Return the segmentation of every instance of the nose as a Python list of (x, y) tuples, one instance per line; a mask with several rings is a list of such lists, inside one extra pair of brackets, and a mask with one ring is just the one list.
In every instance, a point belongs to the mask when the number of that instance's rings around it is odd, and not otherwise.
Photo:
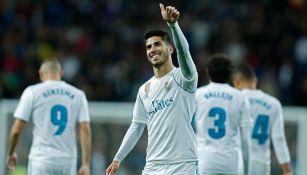
[(152, 46), (150, 50), (151, 52), (155, 52), (161, 49), (160, 48), (159, 46)]

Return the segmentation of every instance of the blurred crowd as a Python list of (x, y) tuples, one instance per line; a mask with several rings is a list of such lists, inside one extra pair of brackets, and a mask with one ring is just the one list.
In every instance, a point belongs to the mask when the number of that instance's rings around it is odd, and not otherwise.
[[(169, 31), (167, 25), (162, 21), (158, 1), (125, 0), (40, 0), (9, 0), (0, 2), (0, 58), (1, 62), (0, 77), (0, 98), (19, 98), (22, 92), (27, 85), (39, 82), (37, 71), (41, 61), (49, 57), (59, 57), (64, 69), (64, 80), (84, 90), (89, 100), (110, 101), (134, 101), (136, 93), (140, 85), (153, 75), (151, 67), (147, 61), (143, 38), (144, 34), (150, 29), (159, 28)], [(284, 105), (307, 105), (307, 37), (307, 13), (305, 0), (254, 0), (250, 1), (236, 0), (177, 0), (172, 2), (166, 1), (165, 5), (174, 5), (181, 11), (180, 25), (189, 42), (191, 52), (199, 73), (199, 86), (207, 83), (204, 67), (209, 56), (217, 52), (226, 52), (233, 60), (234, 64), (245, 62), (249, 63), (256, 69), (259, 80), (259, 87), (270, 94), (279, 98)]]

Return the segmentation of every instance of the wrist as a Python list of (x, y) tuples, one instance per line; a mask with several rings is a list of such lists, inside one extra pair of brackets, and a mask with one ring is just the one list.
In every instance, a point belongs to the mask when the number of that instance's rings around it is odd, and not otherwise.
[(120, 163), (120, 161), (119, 160), (115, 160), (114, 158), (113, 163), (115, 163), (119, 165)]
[(16, 153), (14, 152), (10, 153), (9, 152), (8, 156), (11, 157), (16, 155)]
[(171, 22), (167, 22), (168, 26), (170, 27), (174, 27), (177, 23), (177, 21), (176, 21), (172, 23)]

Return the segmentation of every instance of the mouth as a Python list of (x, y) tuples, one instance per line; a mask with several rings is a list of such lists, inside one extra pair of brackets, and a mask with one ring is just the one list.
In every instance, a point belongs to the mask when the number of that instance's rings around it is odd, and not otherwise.
[(161, 56), (157, 55), (154, 55), (153, 54), (152, 59), (157, 59)]

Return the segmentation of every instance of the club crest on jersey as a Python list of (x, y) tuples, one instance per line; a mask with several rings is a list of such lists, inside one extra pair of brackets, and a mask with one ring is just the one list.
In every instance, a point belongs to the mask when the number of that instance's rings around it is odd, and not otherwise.
[(164, 82), (164, 89), (168, 91), (171, 89), (171, 83), (169, 81), (165, 81), (167, 82)]
[(150, 111), (148, 113), (148, 120), (150, 120), (157, 112), (167, 108), (172, 105), (174, 101), (173, 97), (170, 97), (172, 98), (161, 100), (156, 100), (152, 101), (151, 108), (150, 106)]
[(150, 89), (151, 83), (149, 81), (145, 86), (145, 93), (149, 93), (148, 92)]
[(148, 93), (150, 89), (151, 84), (149, 81), (146, 85), (145, 83), (144, 93), (145, 92), (144, 98), (148, 98)]

